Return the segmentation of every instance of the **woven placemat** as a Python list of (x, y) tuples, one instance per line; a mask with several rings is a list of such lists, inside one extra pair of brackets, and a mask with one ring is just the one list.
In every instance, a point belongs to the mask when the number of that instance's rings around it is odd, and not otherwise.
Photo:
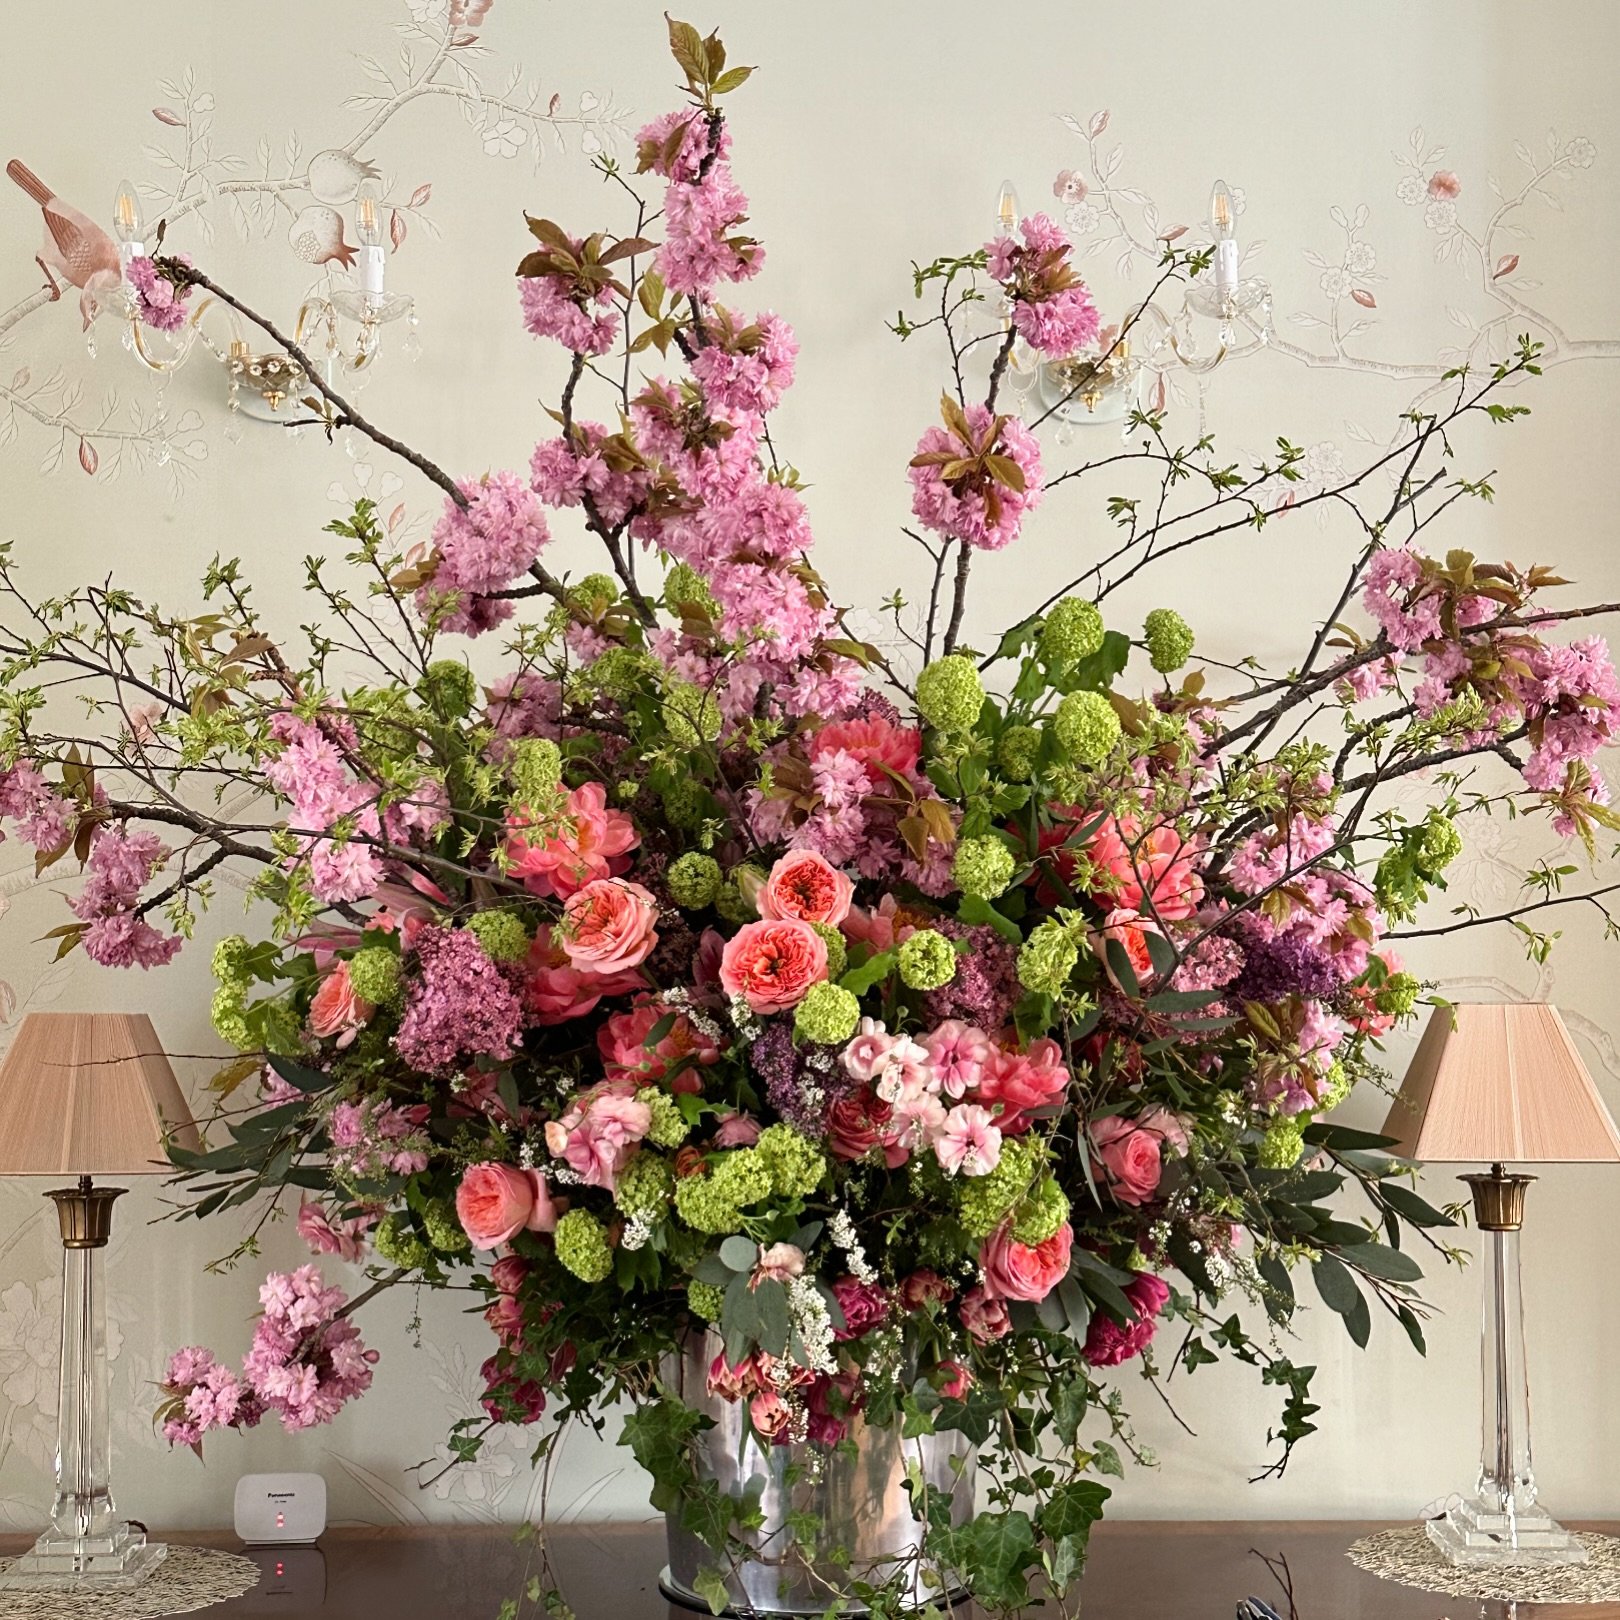
[[(260, 1570), (249, 1558), (217, 1550), (171, 1544), (165, 1558), (142, 1584), (129, 1590), (103, 1589), (77, 1591), (60, 1588), (0, 1590), (0, 1620), (153, 1620), (203, 1609), (249, 1592), (258, 1583)], [(0, 1571), (9, 1566), (10, 1560), (0, 1560)]]
[(1591, 1555), (1585, 1565), (1490, 1568), (1453, 1566), (1428, 1538), (1425, 1526), (1420, 1525), (1378, 1532), (1353, 1544), (1346, 1555), (1359, 1567), (1397, 1583), (1448, 1596), (1543, 1603), (1589, 1603), (1620, 1600), (1620, 1539), (1586, 1532), (1578, 1536)]

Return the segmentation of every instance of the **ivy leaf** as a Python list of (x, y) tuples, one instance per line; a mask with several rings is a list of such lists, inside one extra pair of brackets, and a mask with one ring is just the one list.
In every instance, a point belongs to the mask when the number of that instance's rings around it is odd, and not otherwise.
[(711, 1615), (718, 1616), (723, 1615), (731, 1602), (731, 1596), (722, 1573), (714, 1567), (704, 1567), (694, 1578), (694, 1589), (707, 1602)]

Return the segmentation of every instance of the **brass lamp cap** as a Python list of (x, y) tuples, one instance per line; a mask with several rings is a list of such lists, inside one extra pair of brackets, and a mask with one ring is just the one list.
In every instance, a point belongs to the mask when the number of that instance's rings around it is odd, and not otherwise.
[(1483, 1231), (1517, 1231), (1523, 1227), (1527, 1187), (1536, 1177), (1522, 1174), (1508, 1174), (1501, 1164), (1495, 1164), (1489, 1173), (1468, 1175), (1458, 1178), (1471, 1186), (1476, 1224)]
[(78, 1186), (50, 1190), (44, 1195), (56, 1202), (62, 1246), (69, 1249), (92, 1249), (106, 1246), (110, 1240), (114, 1202), (128, 1190), (123, 1188), (90, 1186), (86, 1177)]

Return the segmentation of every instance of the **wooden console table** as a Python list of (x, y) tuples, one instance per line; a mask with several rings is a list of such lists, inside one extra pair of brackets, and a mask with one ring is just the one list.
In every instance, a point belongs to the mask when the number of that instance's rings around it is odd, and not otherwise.
[[(1353, 1522), (1118, 1522), (1097, 1526), (1083, 1596), (1084, 1620), (1232, 1620), (1238, 1599), (1253, 1593), (1274, 1604), (1287, 1620), (1287, 1605), (1269, 1571), (1249, 1550), (1288, 1559), (1300, 1620), (1620, 1620), (1620, 1605), (1508, 1605), (1429, 1595), (1379, 1580), (1351, 1566), (1343, 1552), (1352, 1540), (1380, 1526)], [(318, 1559), (306, 1549), (260, 1550), (266, 1573), (257, 1592), (198, 1613), (211, 1620), (277, 1614), (289, 1620), (493, 1620), (501, 1600), (522, 1587), (525, 1553), (505, 1530), (447, 1525), (433, 1528), (335, 1528), (321, 1539)], [(656, 1587), (664, 1550), (661, 1524), (574, 1524), (551, 1531), (554, 1561), (579, 1620), (685, 1620), (690, 1612), (668, 1604)], [(215, 1534), (162, 1537), (238, 1549), (234, 1536)], [(0, 1554), (22, 1549), (22, 1538), (0, 1539)], [(1620, 1534), (1620, 1524), (1580, 1525)]]

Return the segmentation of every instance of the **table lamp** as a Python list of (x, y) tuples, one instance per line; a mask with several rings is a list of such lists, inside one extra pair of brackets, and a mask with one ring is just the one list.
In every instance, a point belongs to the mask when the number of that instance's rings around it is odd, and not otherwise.
[(32, 1013), (25, 1018), (0, 1069), (0, 1175), (76, 1175), (76, 1184), (47, 1192), (56, 1205), (63, 1248), (63, 1298), (55, 1493), (49, 1526), (28, 1552), (0, 1574), (0, 1587), (123, 1587), (136, 1585), (164, 1558), (166, 1547), (148, 1542), (142, 1528), (118, 1520), (110, 1485), (110, 1430), (101, 1257), (110, 1237), (114, 1203), (127, 1189), (94, 1185), (92, 1175), (162, 1173), (166, 1137), (197, 1148), (197, 1134), (177, 1080), (147, 1016), (136, 1014)]
[(1483, 1441), (1479, 1477), (1471, 1497), (1428, 1525), (1428, 1536), (1452, 1563), (1466, 1565), (1576, 1564), (1586, 1562), (1586, 1548), (1541, 1507), (1532, 1468), (1528, 1385), (1518, 1242), (1531, 1175), (1509, 1172), (1508, 1165), (1573, 1162), (1620, 1162), (1620, 1136), (1555, 1007), (1538, 1003), (1460, 1004), (1435, 1008), (1383, 1130), (1403, 1156), (1427, 1163), (1489, 1163), (1489, 1172), (1466, 1175), (1483, 1241), (1484, 1311), (1482, 1351)]

